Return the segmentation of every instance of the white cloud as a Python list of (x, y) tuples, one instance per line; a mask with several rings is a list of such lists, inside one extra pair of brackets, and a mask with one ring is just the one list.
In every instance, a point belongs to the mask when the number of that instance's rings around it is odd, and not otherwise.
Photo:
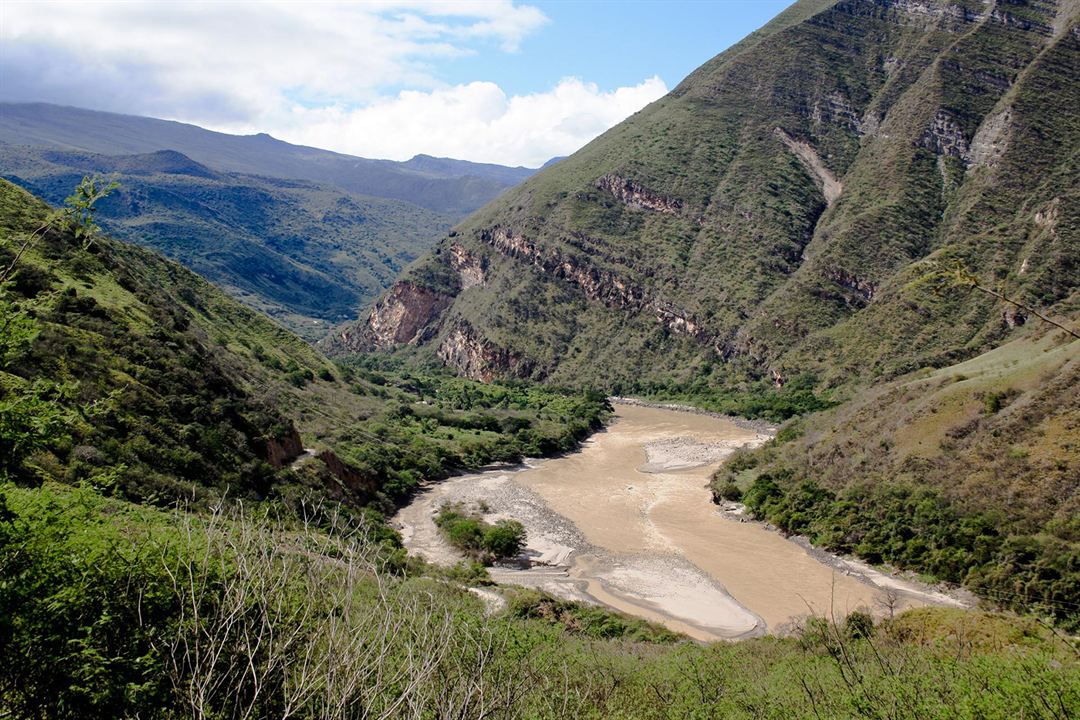
[(324, 147), (356, 155), (404, 160), (417, 153), (503, 164), (537, 166), (555, 156), (570, 154), (610, 127), (668, 92), (662, 79), (654, 77), (634, 86), (603, 93), (596, 85), (573, 78), (562, 79), (550, 92), (508, 97), (495, 83), (476, 82), (428, 92), (406, 91), (391, 99), (378, 101), (366, 107), (349, 111), (338, 108), (307, 109), (294, 106), (289, 116), (276, 122), (281, 138), (295, 143)]
[(233, 132), (265, 131), (285, 139), (373, 157), (403, 158), (419, 152), (478, 160), (535, 164), (554, 154), (567, 153), (667, 90), (657, 77), (610, 93), (576, 80), (563, 80), (550, 92), (510, 97), (492, 83), (480, 82), (446, 87), (437, 74), (438, 62), (498, 46), (501, 52), (517, 52), (523, 40), (549, 22), (540, 9), (506, 0), (376, 0), (358, 2), (27, 2), (7, 0), (0, 8), (0, 99), (23, 101), (39, 100), (181, 120)]

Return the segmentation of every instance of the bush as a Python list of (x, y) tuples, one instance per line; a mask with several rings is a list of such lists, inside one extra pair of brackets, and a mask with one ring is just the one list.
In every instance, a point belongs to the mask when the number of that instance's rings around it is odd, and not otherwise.
[(483, 531), (482, 544), (483, 548), (497, 558), (507, 558), (516, 556), (524, 546), (526, 541), (526, 532), (524, 526), (519, 522), (511, 520), (503, 520)]
[(742, 498), (743, 494), (741, 489), (733, 482), (728, 482), (716, 491), (716, 494), (723, 500), (731, 502), (739, 502)]
[(511, 520), (503, 520), (493, 525), (485, 522), (476, 515), (467, 513), (460, 505), (444, 505), (435, 519), (436, 524), (444, 534), (451, 544), (467, 554), (487, 564), (500, 560), (516, 556), (524, 546), (526, 541), (526, 532), (524, 526), (519, 522)]
[(844, 631), (847, 636), (854, 639), (871, 637), (874, 632), (874, 622), (872, 616), (867, 612), (863, 610), (855, 610), (846, 617), (844, 624)]

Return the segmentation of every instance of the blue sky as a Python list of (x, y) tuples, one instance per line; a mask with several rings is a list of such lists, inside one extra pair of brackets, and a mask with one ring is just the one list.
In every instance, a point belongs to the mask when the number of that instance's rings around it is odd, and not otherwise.
[(543, 91), (565, 76), (579, 76), (607, 90), (632, 85), (656, 74), (671, 88), (700, 65), (779, 14), (792, 0), (711, 0), (659, 2), (598, 0), (591, 2), (532, 2), (551, 22), (523, 41), (519, 53), (502, 53), (495, 62), (488, 52), (446, 63), (444, 71), (449, 82), (465, 82), (478, 79), (494, 81), (512, 94)]
[(369, 157), (404, 159), (418, 153), (513, 165), (537, 166), (552, 156), (569, 154), (597, 135), (672, 89), (690, 71), (776, 16), (788, 3), (774, 0), (718, 0), (711, 2), (516, 2), (512, 0), (367, 0), (363, 2), (157, 2), (153, 0), (6, 0), (0, 4), (0, 100), (52, 102), (178, 120), (233, 133), (266, 132), (289, 141)]

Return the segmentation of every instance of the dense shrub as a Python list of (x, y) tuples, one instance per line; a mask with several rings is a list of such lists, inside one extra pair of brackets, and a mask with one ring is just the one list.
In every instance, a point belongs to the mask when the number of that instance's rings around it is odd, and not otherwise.
[(887, 563), (968, 587), (1004, 607), (1049, 615), (1068, 627), (1076, 627), (1080, 617), (1074, 598), (1080, 597), (1080, 555), (1074, 543), (1045, 536), (1011, 536), (999, 517), (989, 514), (961, 513), (935, 490), (889, 485), (850, 488), (836, 494), (808, 480), (798, 480), (789, 470), (759, 474), (742, 498), (754, 516), (764, 519), (788, 533), (804, 535), (816, 544), (841, 553), (854, 553), (872, 563)]
[(436, 524), (455, 547), (473, 557), (487, 563), (515, 557), (524, 547), (526, 540), (526, 532), (524, 526), (519, 522), (511, 520), (500, 520), (493, 525), (485, 522), (477, 515), (468, 513), (459, 505), (444, 505), (435, 519)]

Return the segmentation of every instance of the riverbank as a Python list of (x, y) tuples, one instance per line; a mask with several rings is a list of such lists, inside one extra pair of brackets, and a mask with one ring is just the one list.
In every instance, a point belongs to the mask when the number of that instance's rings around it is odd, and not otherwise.
[(610, 403), (632, 406), (668, 410), (711, 417), (729, 422), (741, 428), (773, 436), (779, 428), (778, 424), (763, 420), (753, 419), (711, 411), (691, 405), (644, 400), (639, 398), (618, 396), (612, 396), (608, 398)]
[(478, 509), (490, 523), (508, 517), (524, 523), (528, 533), (527, 547), (515, 563), (490, 569), (496, 582), (535, 587), (562, 598), (598, 603), (657, 622), (703, 641), (740, 638), (767, 633), (783, 633), (811, 614), (840, 617), (857, 608), (884, 615), (887, 600), (893, 610), (941, 602), (919, 588), (901, 583), (898, 589), (868, 573), (825, 561), (819, 550), (805, 548), (754, 522), (733, 522), (711, 501), (706, 482), (715, 466), (735, 449), (768, 441), (768, 434), (710, 415), (616, 402), (614, 422), (585, 441), (579, 450), (558, 458), (529, 462), (525, 466), (455, 477), (423, 489), (394, 519), (407, 548), (433, 562), (449, 565), (461, 559), (434, 527), (432, 517), (443, 503), (460, 502)]

